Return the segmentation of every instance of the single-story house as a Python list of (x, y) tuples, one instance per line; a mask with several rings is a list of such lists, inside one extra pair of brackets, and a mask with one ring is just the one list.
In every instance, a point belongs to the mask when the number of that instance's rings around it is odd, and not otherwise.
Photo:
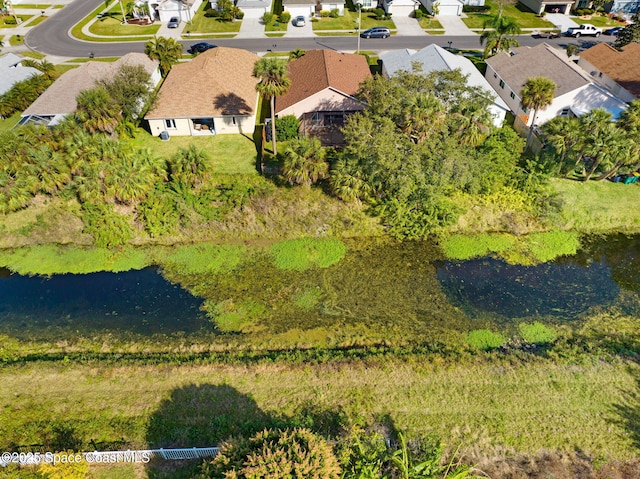
[(330, 11), (334, 9), (338, 9), (340, 15), (344, 15), (344, 2), (325, 0), (282, 0), (283, 9), (291, 14), (292, 18), (299, 16), (303, 16), (307, 19), (323, 10)]
[(114, 62), (101, 62), (91, 61), (83, 64), (79, 67), (69, 70), (62, 75), (21, 114), (20, 125), (31, 122), (51, 126), (58, 123), (68, 115), (74, 113), (77, 108), (76, 97), (82, 91), (93, 88), (99, 80), (112, 78), (122, 65), (141, 65), (151, 76), (151, 81), (154, 87), (158, 84), (161, 78), (157, 61), (151, 60), (143, 53), (129, 53)]
[[(271, 11), (272, 4), (272, 0), (236, 0), (235, 4), (244, 14), (244, 18), (261, 18), (263, 14)], [(217, 9), (217, 0), (209, 0), (211, 9)]]
[[(485, 77), (509, 107), (513, 113), (519, 116), (527, 115), (527, 125), (541, 125), (557, 116), (581, 116), (596, 108), (602, 108), (608, 111), (616, 118), (627, 108), (627, 104), (603, 88), (593, 83), (589, 75), (568, 59), (566, 53), (543, 42), (535, 47), (523, 47), (514, 49), (511, 53), (502, 52), (488, 59)], [(550, 106), (538, 112), (537, 118), (531, 118), (528, 111), (522, 108), (520, 93), (527, 80), (536, 76), (542, 76), (551, 79), (556, 85), (555, 96)]]
[(21, 65), (24, 58), (11, 53), (0, 56), (0, 95), (4, 94), (12, 88), (14, 84), (28, 79), (35, 75), (39, 75), (42, 73), (35, 68)]
[(361, 82), (372, 76), (365, 56), (338, 52), (331, 50), (310, 50), (302, 57), (290, 62), (288, 66), (288, 75), (292, 82), (287, 94), (276, 98), (276, 116), (295, 115), (301, 122), (301, 133), (318, 137), (326, 143), (340, 143), (342, 139), (339, 130), (348, 115), (365, 109), (367, 105), (355, 97)]
[(174, 65), (161, 87), (155, 107), (145, 116), (152, 134), (159, 135), (165, 131), (171, 136), (188, 136), (222, 134), (252, 134), (255, 128), (256, 113), (258, 98), (256, 87), (258, 80), (253, 74), (254, 64), (261, 58), (247, 50), (223, 47), (218, 47), (205, 52), (188, 62)]
[(574, 6), (575, 0), (520, 0), (518, 1), (538, 15), (544, 12), (549, 13), (556, 13), (568, 15), (570, 14), (571, 10)]
[(508, 105), (500, 97), (495, 90), (471, 61), (463, 56), (454, 54), (438, 45), (432, 44), (418, 51), (408, 49), (391, 51), (381, 54), (380, 59), (382, 63), (382, 73), (388, 77), (396, 75), (401, 71), (414, 72), (414, 66), (418, 65), (421, 69), (415, 73), (428, 74), (435, 71), (447, 71), (460, 70), (467, 78), (468, 85), (482, 89), (491, 100), (489, 110), (493, 117), (493, 122), (496, 127), (502, 126), (506, 113), (510, 110)]
[(623, 47), (621, 52), (606, 43), (600, 43), (580, 53), (578, 64), (595, 82), (608, 90), (623, 101), (630, 102), (640, 97), (640, 44), (633, 42)]
[(178, 17), (181, 22), (190, 22), (194, 17), (203, 0), (146, 0), (151, 18), (165, 24), (173, 17)]

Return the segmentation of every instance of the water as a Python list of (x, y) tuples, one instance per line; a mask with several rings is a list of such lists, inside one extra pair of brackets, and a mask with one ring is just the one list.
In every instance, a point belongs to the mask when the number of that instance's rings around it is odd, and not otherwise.
[(12, 275), (6, 270), (0, 269), (0, 332), (24, 339), (37, 339), (54, 335), (61, 332), (72, 333), (80, 331), (84, 334), (113, 331), (128, 332), (145, 335), (195, 332), (208, 325), (208, 321), (199, 310), (202, 300), (193, 296), (183, 289), (166, 281), (153, 267), (142, 270), (119, 273), (104, 272), (82, 275), (55, 275), (49, 278)]

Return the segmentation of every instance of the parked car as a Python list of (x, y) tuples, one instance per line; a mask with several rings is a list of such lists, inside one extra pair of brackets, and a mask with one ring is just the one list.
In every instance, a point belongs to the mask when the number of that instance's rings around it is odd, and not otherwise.
[(366, 38), (388, 38), (391, 34), (389, 28), (385, 27), (376, 27), (363, 31), (360, 35), (361, 37)]
[(581, 36), (588, 36), (586, 35), (598, 37), (602, 33), (601, 29), (590, 24), (583, 24), (576, 27), (572, 27), (567, 30), (567, 35), (577, 38)]
[(178, 28), (180, 21), (178, 17), (171, 17), (167, 25), (168, 28)]
[(191, 45), (191, 47), (187, 50), (189, 54), (201, 53), (213, 48), (215, 48), (218, 46), (205, 42), (202, 42)]
[(293, 21), (293, 25), (296, 27), (304, 27), (306, 23), (305, 18), (304, 16), (297, 16)]
[(606, 35), (608, 35), (617, 36), (619, 33), (624, 27), (618, 26), (616, 27), (610, 28), (604, 31), (603, 33)]

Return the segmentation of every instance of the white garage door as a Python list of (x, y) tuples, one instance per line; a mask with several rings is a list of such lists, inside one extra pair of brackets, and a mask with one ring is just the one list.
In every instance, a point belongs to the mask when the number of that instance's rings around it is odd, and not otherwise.
[(291, 17), (294, 18), (297, 16), (304, 16), (307, 21), (309, 20), (311, 14), (315, 9), (315, 7), (310, 5), (302, 6), (290, 5), (292, 6), (285, 6), (284, 9), (291, 13)]
[(400, 16), (406, 17), (411, 16), (413, 12), (415, 7), (414, 6), (400, 5), (394, 6), (392, 3), (391, 8), (391, 12), (394, 17), (402, 17)]
[(456, 16), (460, 14), (461, 12), (461, 7), (459, 4), (447, 5), (441, 5), (443, 4), (439, 5), (439, 15)]

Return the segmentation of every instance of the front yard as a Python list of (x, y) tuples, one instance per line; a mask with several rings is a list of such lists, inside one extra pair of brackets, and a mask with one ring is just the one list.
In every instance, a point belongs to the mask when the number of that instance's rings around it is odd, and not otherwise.
[[(508, 4), (504, 7), (503, 14), (515, 20), (521, 28), (555, 28), (552, 23), (539, 17), (532, 11), (520, 3)], [(467, 18), (462, 18), (463, 22), (470, 28), (475, 29), (482, 29), (486, 21), (497, 15), (498, 11), (498, 4), (493, 0), (486, 0), (485, 5), (490, 7), (489, 11), (484, 13), (466, 13)]]
[(607, 16), (597, 15), (591, 15), (593, 16), (588, 16), (572, 18), (576, 23), (581, 24), (590, 24), (599, 27), (608, 28), (618, 26), (622, 26), (626, 25), (618, 21)]
[[(314, 31), (341, 30), (353, 31), (357, 30), (357, 26), (358, 12), (345, 9), (344, 15), (336, 18), (326, 17), (322, 18), (318, 17), (314, 17), (312, 24)], [(362, 20), (361, 31), (378, 26), (387, 27), (391, 29), (396, 29), (395, 23), (391, 20), (376, 20), (375, 14), (370, 12), (362, 12), (361, 18)]]
[(237, 33), (240, 29), (241, 21), (224, 21), (218, 18), (204, 16), (205, 12), (210, 6), (209, 2), (205, 1), (198, 10), (191, 23), (192, 24), (185, 27), (184, 31), (192, 34), (207, 33)]

